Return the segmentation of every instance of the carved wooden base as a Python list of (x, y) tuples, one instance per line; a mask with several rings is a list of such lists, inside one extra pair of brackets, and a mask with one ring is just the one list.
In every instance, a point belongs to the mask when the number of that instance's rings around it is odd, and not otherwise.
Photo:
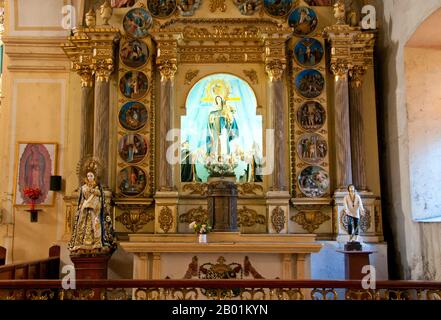
[(76, 273), (76, 279), (107, 279), (107, 272), (108, 262), (111, 256), (110, 253), (109, 255), (89, 256), (72, 256), (71, 254), (71, 259), (74, 264)]

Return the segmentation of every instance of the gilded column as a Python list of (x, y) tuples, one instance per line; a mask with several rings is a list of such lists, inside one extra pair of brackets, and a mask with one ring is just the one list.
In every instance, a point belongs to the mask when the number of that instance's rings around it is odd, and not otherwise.
[(92, 61), (92, 48), (89, 39), (82, 29), (77, 29), (75, 35), (69, 37), (68, 42), (62, 45), (62, 48), (71, 61), (72, 65), (71, 69), (79, 75), (81, 79), (81, 119), (80, 128), (81, 132), (80, 143), (80, 159), (83, 159), (93, 154), (93, 149), (94, 101), (94, 73)]
[(350, 121), (352, 166), (353, 184), (356, 186), (357, 190), (363, 191), (367, 190), (366, 171), (365, 141), (364, 132), (364, 128), (362, 112), (363, 110), (362, 87), (362, 78), (365, 72), (366, 68), (362, 66), (355, 66), (349, 71), (350, 79), (349, 93), (350, 101)]
[(331, 64), (331, 70), (334, 75), (334, 110), (335, 136), (336, 172), (336, 185), (338, 189), (342, 190), (352, 183), (351, 141), (350, 132), (349, 100), (348, 73), (349, 65), (345, 62), (339, 62)]
[(158, 171), (159, 175), (158, 180), (159, 191), (174, 191), (173, 171), (172, 164), (167, 159), (167, 151), (172, 141), (167, 141), (167, 134), (173, 127), (173, 113), (174, 77), (177, 70), (177, 61), (174, 57), (170, 59), (166, 59), (159, 61), (159, 65), (158, 68), (161, 76), (160, 85), (160, 100), (158, 113), (159, 117), (159, 148)]
[(83, 159), (93, 154), (93, 142), (94, 132), (93, 128), (94, 124), (94, 88), (93, 73), (90, 69), (86, 72), (83, 72), (81, 76), (82, 80), (82, 86), (81, 93), (82, 91), (81, 102), (81, 131), (80, 154), (80, 159)]
[(273, 191), (283, 191), (287, 190), (288, 183), (287, 180), (285, 155), (287, 143), (285, 137), (285, 132), (286, 128), (285, 124), (285, 120), (287, 116), (285, 110), (284, 95), (284, 87), (282, 78), (286, 65), (285, 61), (280, 59), (268, 61), (265, 66), (269, 79), (268, 88), (269, 86), (269, 109), (273, 111), (272, 126), (274, 129), (274, 155), (271, 156), (274, 160), (273, 181)]
[(88, 35), (92, 39), (93, 55), (92, 62), (94, 67), (95, 77), (94, 104), (94, 127), (93, 156), (101, 162), (103, 169), (101, 183), (105, 188), (109, 188), (109, 134), (110, 84), (110, 77), (114, 69), (114, 59), (113, 55), (114, 49), (113, 45), (116, 37), (119, 33), (119, 30), (110, 28), (92, 30)]

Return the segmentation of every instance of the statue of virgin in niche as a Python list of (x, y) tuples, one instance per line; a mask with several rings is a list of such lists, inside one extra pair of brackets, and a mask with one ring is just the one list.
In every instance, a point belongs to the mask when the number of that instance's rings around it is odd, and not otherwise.
[(235, 111), (233, 107), (226, 104), (224, 99), (220, 96), (216, 96), (215, 101), (215, 105), (216, 109), (210, 112), (208, 118), (208, 134), (206, 140), (207, 150), (207, 154), (218, 159), (227, 155), (231, 155), (233, 153), (231, 142), (239, 136), (239, 129), (234, 115)]

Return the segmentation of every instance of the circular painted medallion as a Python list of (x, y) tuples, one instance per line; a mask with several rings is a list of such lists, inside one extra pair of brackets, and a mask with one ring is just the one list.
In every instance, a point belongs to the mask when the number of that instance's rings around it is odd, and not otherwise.
[(142, 136), (138, 134), (125, 134), (120, 140), (118, 146), (118, 152), (120, 156), (125, 162), (130, 163), (137, 163), (144, 159), (147, 153), (148, 148), (146, 139)]
[(174, 0), (149, 0), (148, 3), (148, 9), (152, 15), (153, 16), (157, 18), (166, 18), (173, 14), (177, 7), (176, 1)]
[(146, 175), (144, 171), (140, 167), (136, 166), (130, 166), (123, 169), (119, 172), (118, 179), (118, 187), (121, 193), (126, 196), (137, 196), (145, 190), (147, 182)]
[(148, 82), (148, 78), (143, 72), (139, 71), (128, 71), (120, 80), (120, 90), (123, 95), (127, 98), (132, 99), (139, 99), (143, 97), (147, 92), (149, 87)]
[(294, 48), (294, 55), (297, 62), (301, 65), (305, 67), (312, 67), (320, 63), (323, 57), (324, 51), (323, 47), (320, 41), (316, 39), (312, 38), (303, 38), (297, 42)]
[(302, 71), (296, 76), (295, 83), (296, 88), (299, 94), (306, 98), (310, 98), (311, 99), (316, 98), (321, 95), (323, 91), (325, 83), (324, 77), (319, 71), (312, 69), (308, 69)]
[(120, 57), (122, 62), (127, 66), (131, 68), (138, 68), (144, 65), (148, 61), (149, 55), (149, 51), (147, 45), (143, 42), (139, 40), (128, 40), (123, 43), (120, 50)]
[(123, 27), (127, 35), (131, 37), (138, 38), (143, 38), (148, 35), (148, 31), (151, 27), (153, 23), (152, 17), (145, 9), (141, 8), (136, 8), (129, 11), (125, 16), (123, 20)]
[(298, 177), (298, 182), (301, 192), (310, 198), (321, 197), (326, 194), (329, 188), (329, 176), (327, 172), (322, 168), (318, 166), (309, 166), (302, 170), (302, 171)]
[(328, 151), (328, 146), (326, 140), (321, 135), (314, 133), (307, 133), (300, 136), (297, 143), (297, 152), (300, 159), (310, 164), (318, 164), (324, 161)]
[(264, 7), (266, 12), (270, 15), (276, 17), (283, 17), (287, 15), (290, 11), (292, 7), (292, 0), (264, 0)]
[(308, 7), (298, 7), (291, 13), (288, 19), (288, 23), (293, 29), (294, 34), (298, 36), (304, 36), (309, 34), (315, 30), (317, 26), (318, 22), (317, 16), (314, 10)]
[(325, 123), (326, 119), (326, 111), (320, 103), (316, 101), (308, 101), (303, 104), (300, 107), (297, 111), (297, 121), (301, 128), (307, 131), (315, 131), (323, 127)]
[(121, 108), (119, 115), (119, 121), (122, 127), (127, 130), (136, 131), (144, 127), (147, 122), (148, 118), (148, 112), (146, 108), (141, 102), (131, 101), (124, 104)]

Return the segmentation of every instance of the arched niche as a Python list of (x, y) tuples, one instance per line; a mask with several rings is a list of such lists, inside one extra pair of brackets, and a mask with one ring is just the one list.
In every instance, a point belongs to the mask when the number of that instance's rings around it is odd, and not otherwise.
[(439, 87), (441, 80), (441, 35), (439, 31), (441, 27), (441, 9), (438, 9), (417, 28), (406, 44), (404, 52), (406, 83), (406, 98), (409, 159), (411, 208), (413, 220), (428, 222), (441, 221), (441, 198), (438, 193), (441, 188), (441, 168), (440, 164), (441, 154), (441, 91)]
[(204, 77), (195, 83), (189, 91), (185, 104), (186, 114), (181, 117), (181, 169), (180, 176), (181, 182), (206, 182), (210, 174), (205, 164), (214, 161), (228, 161), (231, 157), (238, 165), (234, 170), (237, 182), (261, 182), (260, 166), (262, 159), (263, 142), (262, 131), (262, 116), (256, 113), (257, 105), (256, 95), (250, 85), (240, 77), (225, 73), (216, 73)]

